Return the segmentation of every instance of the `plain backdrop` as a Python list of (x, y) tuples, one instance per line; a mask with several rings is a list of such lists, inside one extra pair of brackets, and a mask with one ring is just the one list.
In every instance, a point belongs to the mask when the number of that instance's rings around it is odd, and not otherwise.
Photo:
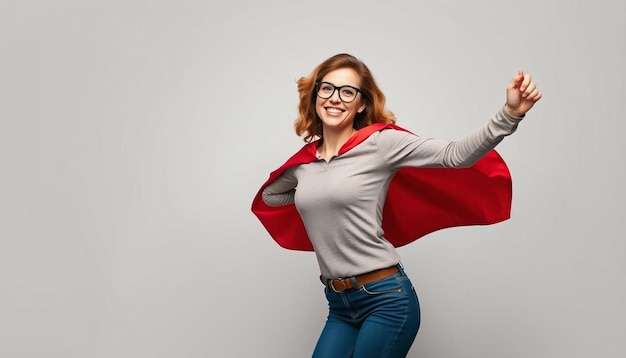
[(511, 169), (514, 186), (512, 218), (500, 224), (439, 230), (399, 250), (421, 300), (423, 323), (409, 357), (439, 358), (626, 357), (626, 262), (624, 173), (626, 4), (623, 0), (340, 1), (64, 0), (1, 0), (0, 13), (0, 357), (150, 357), (310, 357), (327, 311), (314, 254), (280, 249), (250, 211), (251, 200), (268, 175), (304, 144), (292, 130), (298, 99), (296, 80), (335, 53), (348, 52), (362, 59), (373, 72), (401, 126), (425, 136), (456, 139), (484, 124), (504, 103), (505, 86), (519, 69), (531, 73), (545, 95), (513, 134), (497, 148)]

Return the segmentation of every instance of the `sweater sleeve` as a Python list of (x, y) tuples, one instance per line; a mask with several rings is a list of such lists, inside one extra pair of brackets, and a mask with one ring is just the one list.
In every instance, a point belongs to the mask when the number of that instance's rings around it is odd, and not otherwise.
[(513, 117), (502, 108), (484, 126), (461, 139), (456, 141), (445, 140), (423, 137), (402, 131), (392, 130), (382, 130), (377, 137), (377, 146), (383, 159), (392, 169), (396, 170), (402, 167), (434, 167), (463, 168), (470, 167), (500, 143), (504, 137), (514, 133), (523, 117)]
[(293, 204), (294, 202), (295, 189), (297, 185), (297, 180), (293, 174), (293, 170), (289, 169), (282, 173), (279, 177), (264, 188), (262, 192), (262, 198), (265, 203), (270, 206), (279, 206)]

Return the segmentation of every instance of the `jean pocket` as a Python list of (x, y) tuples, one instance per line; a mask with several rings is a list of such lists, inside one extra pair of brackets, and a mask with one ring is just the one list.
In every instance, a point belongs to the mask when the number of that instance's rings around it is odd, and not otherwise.
[(408, 279), (406, 276), (401, 276), (398, 274), (361, 286), (360, 290), (370, 295), (381, 295), (398, 293), (402, 293), (404, 290), (402, 283)]

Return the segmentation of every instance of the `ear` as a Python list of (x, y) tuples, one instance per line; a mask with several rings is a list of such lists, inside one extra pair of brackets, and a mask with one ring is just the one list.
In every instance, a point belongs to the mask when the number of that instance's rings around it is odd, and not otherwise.
[(359, 112), (359, 114), (363, 112), (365, 110), (366, 106), (366, 104), (362, 104), (357, 111), (358, 114)]

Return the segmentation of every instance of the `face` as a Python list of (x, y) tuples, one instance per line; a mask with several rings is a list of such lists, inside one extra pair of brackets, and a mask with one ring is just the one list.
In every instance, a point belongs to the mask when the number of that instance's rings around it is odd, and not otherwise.
[[(336, 89), (330, 98), (324, 99), (316, 94), (316, 112), (321, 119), (325, 129), (333, 129), (340, 130), (352, 127), (356, 114), (361, 112), (366, 108), (361, 93), (357, 93), (354, 101), (347, 103), (340, 98), (339, 89)], [(348, 85), (356, 88), (360, 88), (361, 80), (357, 72), (349, 68), (342, 68), (330, 72), (324, 76), (320, 82), (326, 82), (331, 84), (336, 87), (339, 87)], [(348, 97), (349, 88), (345, 88), (346, 92), (342, 93), (343, 98)], [(328, 89), (332, 92), (332, 87), (322, 84)]]

